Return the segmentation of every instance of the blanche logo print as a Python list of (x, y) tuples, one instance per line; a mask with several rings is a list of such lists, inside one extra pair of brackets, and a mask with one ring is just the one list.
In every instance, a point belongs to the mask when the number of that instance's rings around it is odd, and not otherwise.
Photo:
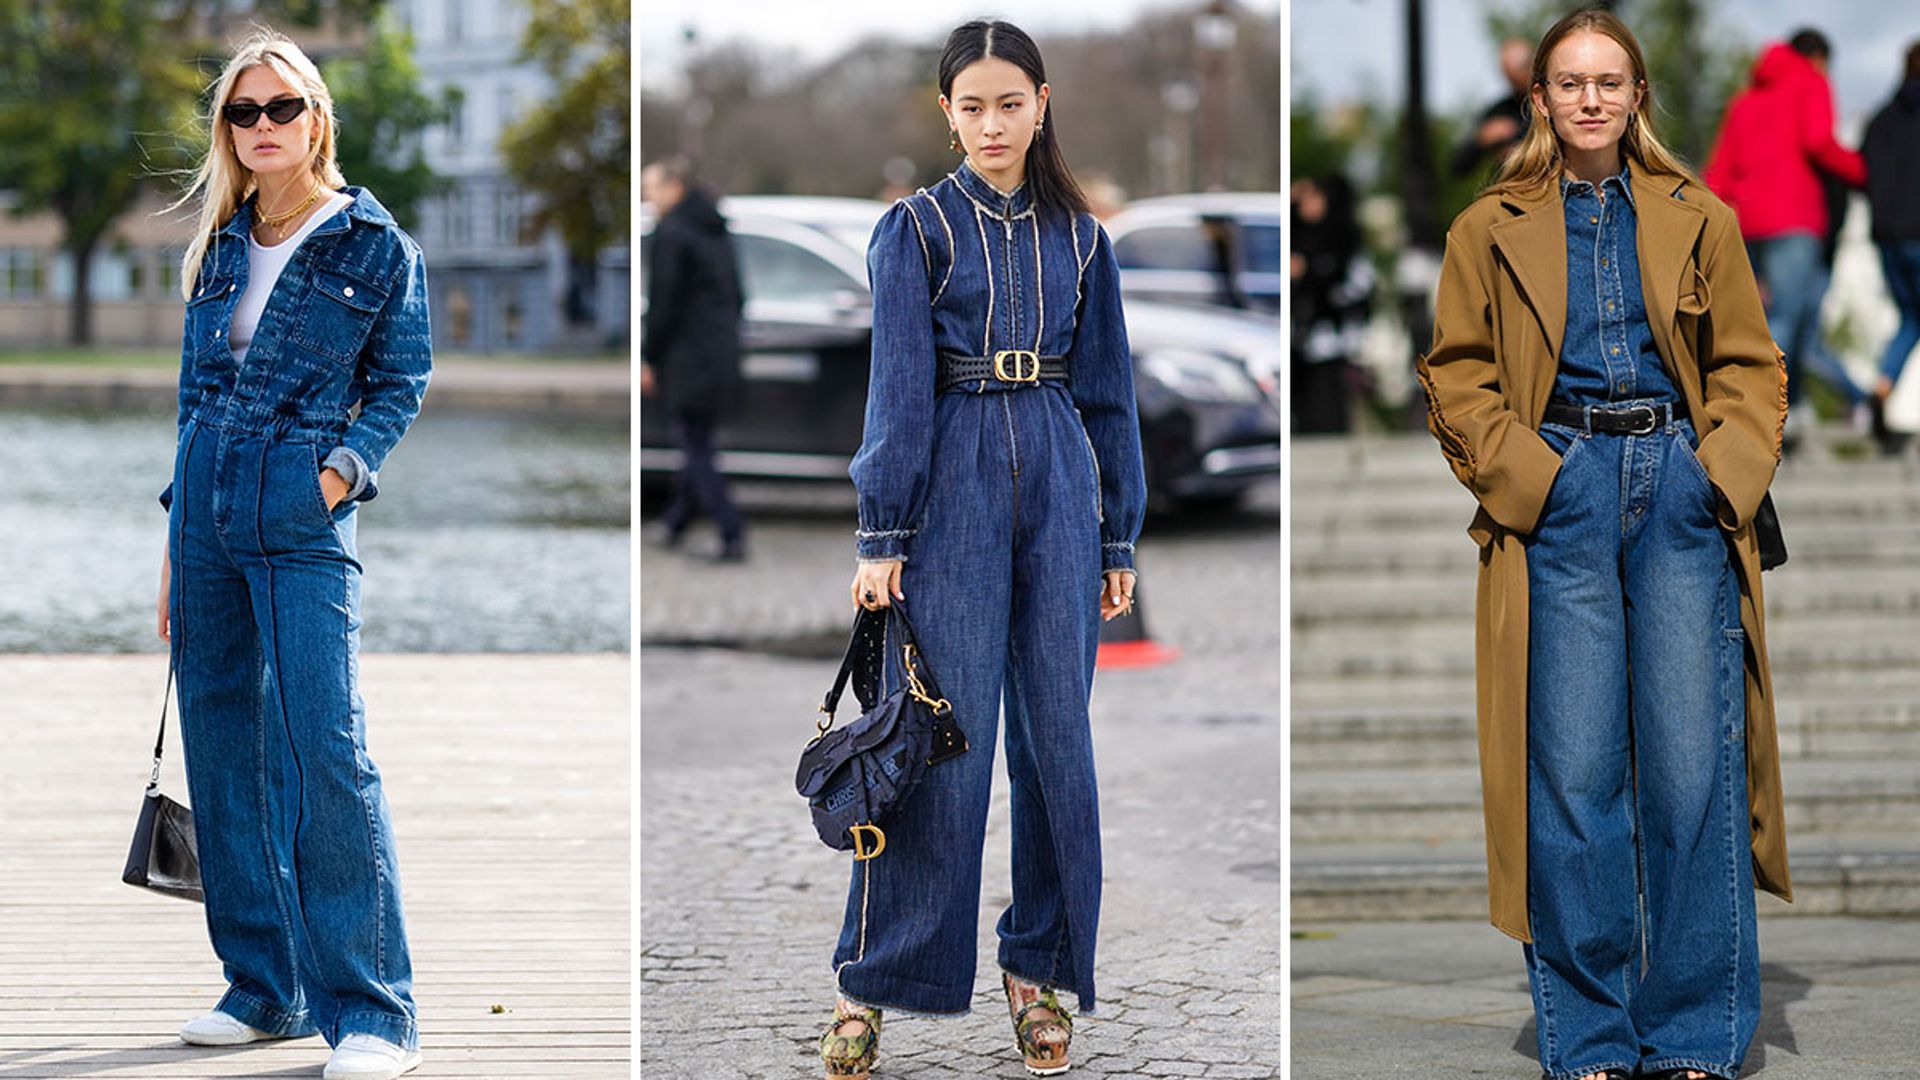
[(204, 4), (30, 5), (0, 16), (0, 450), (10, 484), (0, 521), (9, 585), (0, 607), (0, 857), (22, 868), (0, 892), (0, 969), (36, 955), (30, 996), (0, 994), (0, 1073), (384, 1080), (457, 1067), (476, 1074), (630, 1071), (632, 365), (628, 350), (627, 8), (624, 3), (498, 4), (327, 6), (325, 27), (209, 17)]
[[(957, 11), (939, 34), (898, 37), (855, 11), (833, 25), (766, 3), (741, 22), (689, 11), (694, 39), (642, 22), (642, 46), (674, 74), (642, 88), (643, 110), (698, 123), (649, 125), (643, 163), (640, 485), (658, 496), (641, 551), (641, 1068), (697, 1071), (708, 1060), (751, 1074), (873, 1075), (1119, 1075), (1142, 1062), (1280, 1076), (1282, 918), (1280, 581), (1280, 45), (1278, 5), (1215, 5), (1199, 18), (1131, 2), (1114, 9), (1125, 33), (1047, 29)], [(797, 44), (802, 75), (774, 93), (709, 94), (719, 58), (760, 66)], [(1164, 125), (1122, 105), (1174, 83), (1193, 101)], [(874, 72), (833, 119), (847, 65)], [(755, 135), (778, 114), (782, 138)]]

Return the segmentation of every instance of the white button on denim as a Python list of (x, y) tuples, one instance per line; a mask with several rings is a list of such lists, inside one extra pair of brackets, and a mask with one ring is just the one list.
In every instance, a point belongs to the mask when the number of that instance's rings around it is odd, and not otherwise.
[(343, 295), (350, 298), (354, 295), (354, 289), (350, 285), (343, 288)]

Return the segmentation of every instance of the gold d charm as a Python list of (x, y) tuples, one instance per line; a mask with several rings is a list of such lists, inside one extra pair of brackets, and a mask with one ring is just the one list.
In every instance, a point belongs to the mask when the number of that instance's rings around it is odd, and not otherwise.
[[(999, 380), (1007, 382), (1038, 382), (1041, 368), (1040, 357), (1036, 352), (1029, 350), (1002, 350), (995, 353), (993, 360), (994, 374)], [(1011, 360), (1011, 369), (1007, 364)]]
[[(877, 826), (870, 824), (855, 824), (847, 828), (854, 842), (854, 861), (864, 861), (874, 858), (884, 850), (886, 842), (884, 832)], [(865, 836), (869, 832), (873, 838), (873, 846), (869, 850)]]

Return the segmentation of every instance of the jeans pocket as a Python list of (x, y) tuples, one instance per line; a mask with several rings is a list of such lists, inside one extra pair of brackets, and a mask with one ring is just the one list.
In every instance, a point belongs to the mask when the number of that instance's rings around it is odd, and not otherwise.
[(1717, 510), (1718, 491), (1699, 459), (1692, 440), (1689, 435), (1690, 429), (1683, 427), (1675, 433), (1678, 454), (1686, 460), (1688, 469), (1696, 478), (1704, 501), (1710, 512)]
[(1564, 489), (1564, 479), (1568, 474), (1569, 465), (1585, 446), (1591, 442), (1592, 436), (1585, 431), (1565, 425), (1548, 423), (1541, 426), (1538, 433), (1560, 457), (1560, 463), (1541, 509), (1543, 515), (1557, 501), (1557, 497)]
[(321, 477), (324, 454), (317, 446), (308, 451), (313, 465), (303, 475), (312, 478), (309, 486), (312, 497), (311, 503), (316, 508), (321, 520), (331, 525), (333, 518), (333, 508), (328, 507)]
[(1084, 441), (1088, 451), (1092, 474), (1094, 504), (1096, 511), (1096, 520), (1104, 523), (1103, 497), (1101, 476), (1098, 459), (1089, 435), (1083, 427), (1082, 432)]

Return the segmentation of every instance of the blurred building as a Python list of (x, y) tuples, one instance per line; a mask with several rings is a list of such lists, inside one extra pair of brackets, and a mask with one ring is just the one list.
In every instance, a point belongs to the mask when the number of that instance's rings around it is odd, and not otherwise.
[[(419, 220), (407, 224), (427, 255), (435, 344), (441, 349), (480, 352), (594, 351), (625, 340), (630, 322), (629, 251), (625, 244), (602, 251), (590, 266), (575, 266), (555, 232), (536, 232), (531, 223), (533, 198), (513, 185), (498, 150), (499, 134), (527, 107), (552, 92), (552, 83), (538, 65), (517, 58), (529, 6), (524, 0), (395, 0), (390, 9), (413, 34), (423, 90), (435, 96), (448, 87), (458, 91), (449, 123), (424, 133), (424, 150), (432, 170), (452, 182), (448, 193), (422, 202)], [(115, 223), (92, 256), (93, 344), (108, 347), (177, 346), (183, 313), (179, 292), (179, 265), (193, 221), (187, 209), (161, 217), (171, 191), (155, 188)], [(59, 248), (60, 223), (53, 214), (13, 217), (9, 192), (0, 191), (0, 348), (65, 344), (74, 276), (70, 257)], [(352, 38), (330, 30), (287, 29), (319, 63), (355, 47)], [(241, 28), (248, 20), (233, 4), (226, 13)]]

